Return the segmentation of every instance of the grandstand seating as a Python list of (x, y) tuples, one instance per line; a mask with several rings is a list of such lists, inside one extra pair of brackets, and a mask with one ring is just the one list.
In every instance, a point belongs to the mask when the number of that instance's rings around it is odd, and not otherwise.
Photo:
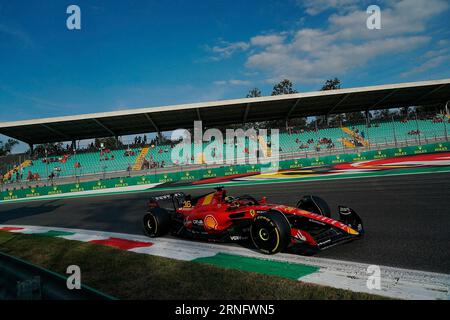
[[(287, 133), (280, 133), (280, 153), (306, 152), (316, 150), (326, 150), (336, 148), (354, 148), (358, 146), (363, 146), (392, 143), (396, 141), (415, 140), (422, 143), (445, 135), (445, 124), (441, 122), (434, 122), (430, 120), (412, 120), (404, 122), (398, 121), (372, 122), (370, 128), (363, 124), (359, 125), (350, 125), (340, 128), (330, 128), (308, 131), (304, 130)], [(158, 168), (174, 165), (171, 160), (171, 146), (167, 145), (158, 146), (148, 145), (141, 148), (129, 149), (131, 155), (125, 156), (126, 150), (111, 150), (104, 154), (99, 151), (95, 152), (79, 153), (72, 155), (65, 160), (48, 163), (44, 162), (42, 157), (31, 162), (25, 162), (17, 168), (23, 172), (22, 180), (26, 179), (30, 170), (33, 174), (38, 174), (41, 179), (46, 179), (52, 172), (58, 177), (93, 174), (116, 171), (139, 170), (143, 167), (144, 160), (150, 163), (157, 163)], [(225, 146), (222, 154), (227, 155)], [(15, 174), (12, 174), (12, 181), (15, 181)], [(223, 158), (219, 152), (216, 157)], [(80, 163), (80, 167), (76, 168), (76, 163)], [(208, 144), (204, 143), (204, 149)], [(194, 157), (194, 149), (192, 154)]]
[[(396, 141), (416, 140), (418, 143), (420, 138), (422, 141), (431, 140), (445, 135), (444, 122), (434, 123), (430, 120), (411, 120), (406, 122), (395, 121), (372, 123), (369, 128), (364, 124), (357, 125), (340, 128), (329, 128), (313, 131), (289, 134), (285, 133), (280, 135), (280, 146), (283, 152), (310, 151), (316, 147), (319, 140), (323, 138), (328, 138), (337, 146), (351, 148), (350, 142), (355, 136), (360, 143), (359, 145), (366, 145), (369, 143), (373, 145), (392, 143)], [(308, 145), (307, 141), (311, 139), (315, 142)], [(320, 149), (326, 148), (327, 144), (323, 144)], [(410, 134), (418, 130), (420, 134)], [(304, 150), (298, 147), (303, 144)], [(299, 143), (295, 143), (298, 138)]]
[[(140, 149), (131, 149), (135, 155), (125, 156), (125, 150), (112, 150), (102, 156), (100, 151), (96, 152), (80, 153), (72, 155), (65, 160), (52, 162), (48, 163), (44, 162), (44, 158), (40, 158), (29, 163), (23, 166), (23, 179), (26, 179), (29, 171), (33, 174), (37, 174), (41, 179), (45, 179), (53, 172), (56, 177), (61, 177), (77, 175), (83, 175), (117, 171), (124, 171), (135, 164), (137, 158), (140, 153)], [(65, 157), (56, 157), (49, 156), (49, 158), (62, 159)], [(16, 177), (13, 173), (11, 181), (14, 181)], [(80, 165), (79, 169), (74, 165), (78, 162)]]

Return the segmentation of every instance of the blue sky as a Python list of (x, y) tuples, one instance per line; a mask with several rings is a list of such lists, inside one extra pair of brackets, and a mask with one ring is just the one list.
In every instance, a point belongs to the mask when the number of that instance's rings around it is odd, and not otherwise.
[[(244, 97), (250, 88), (259, 87), (268, 96), (274, 83), (286, 77), (293, 81), (298, 91), (318, 90), (325, 79), (337, 76), (348, 87), (444, 78), (450, 78), (450, 3), (446, 0), (367, 1), (343, 0), (225, 1), (221, 0), (189, 1), (176, 0), (166, 1), (96, 1), (0, 0), (0, 122), (54, 116), (212, 100)], [(367, 8), (371, 3), (381, 7), (382, 30), (366, 29)], [(81, 8), (81, 30), (70, 31), (66, 28), (67, 8), (72, 3)]]

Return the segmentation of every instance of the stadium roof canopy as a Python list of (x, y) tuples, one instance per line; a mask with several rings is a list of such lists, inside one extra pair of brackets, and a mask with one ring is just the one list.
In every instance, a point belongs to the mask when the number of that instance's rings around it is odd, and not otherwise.
[(203, 120), (203, 127), (222, 127), (228, 124), (233, 124), (271, 120), (281, 120), (298, 117), (390, 108), (422, 105), (445, 104), (450, 98), (450, 79), (385, 85), (283, 95), (197, 103), (171, 106), (142, 108), (108, 112), (0, 123), (0, 133), (30, 144), (88, 139), (97, 137), (118, 136), (136, 134), (147, 132), (159, 132), (174, 130), (180, 128), (192, 128), (194, 120)]

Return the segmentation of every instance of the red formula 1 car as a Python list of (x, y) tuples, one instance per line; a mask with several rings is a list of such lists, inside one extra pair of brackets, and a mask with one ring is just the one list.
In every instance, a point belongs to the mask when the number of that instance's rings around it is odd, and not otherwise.
[(277, 204), (268, 204), (265, 197), (259, 200), (247, 195), (236, 197), (227, 196), (226, 191), (223, 187), (217, 187), (215, 191), (202, 196), (193, 198), (183, 193), (177, 193), (156, 197), (152, 197), (148, 203), (148, 210), (143, 219), (143, 225), (145, 234), (151, 237), (162, 236), (169, 233), (173, 235), (186, 238), (225, 242), (243, 242), (250, 239), (254, 246), (261, 251), (268, 254), (274, 254), (281, 251), (288, 250), (305, 254), (310, 254), (339, 243), (360, 238), (364, 233), (363, 225), (360, 217), (350, 208), (343, 206), (339, 206), (339, 220), (331, 219), (330, 210), (326, 202), (317, 196), (305, 196), (298, 202), (296, 207)]

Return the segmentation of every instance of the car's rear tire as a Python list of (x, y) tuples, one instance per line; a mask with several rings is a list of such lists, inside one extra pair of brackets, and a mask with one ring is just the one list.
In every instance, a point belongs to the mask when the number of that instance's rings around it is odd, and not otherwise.
[(327, 217), (331, 217), (331, 211), (326, 201), (321, 198), (317, 196), (313, 196), (307, 195), (302, 198), (297, 204), (297, 208), (317, 214), (322, 215)]
[(147, 236), (152, 237), (157, 237), (162, 236), (168, 233), (170, 229), (171, 219), (169, 212), (167, 210), (160, 208), (154, 208), (149, 211), (143, 218), (143, 226), (144, 232)]
[(253, 243), (257, 249), (266, 254), (274, 254), (284, 250), (290, 242), (290, 224), (284, 215), (277, 211), (269, 211), (260, 214), (254, 218), (250, 228), (250, 236)]

